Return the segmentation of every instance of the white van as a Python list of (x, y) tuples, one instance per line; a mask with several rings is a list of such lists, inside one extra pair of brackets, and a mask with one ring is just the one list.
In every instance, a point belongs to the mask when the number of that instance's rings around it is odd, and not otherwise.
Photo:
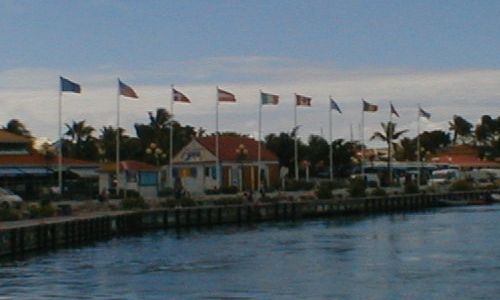
[(437, 170), (433, 171), (431, 177), (428, 182), (428, 184), (432, 186), (437, 185), (446, 185), (461, 178), (462, 176), (461, 172), (457, 169), (443, 169), (441, 170)]

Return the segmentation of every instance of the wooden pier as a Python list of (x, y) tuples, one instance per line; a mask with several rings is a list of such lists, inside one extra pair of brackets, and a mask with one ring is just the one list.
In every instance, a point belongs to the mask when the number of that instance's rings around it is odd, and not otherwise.
[(130, 211), (100, 212), (85, 216), (63, 217), (0, 223), (0, 257), (16, 257), (30, 252), (45, 251), (59, 248), (79, 245), (150, 230), (167, 229), (178, 229), (186, 227), (199, 227), (226, 224), (240, 224), (267, 221), (293, 221), (301, 219), (327, 216), (419, 210), (439, 206), (441, 200), (473, 200), (487, 197), (492, 191), (472, 191), (441, 194), (416, 194), (392, 196), (302, 201), (286, 201), (274, 203), (231, 205), (203, 206), (165, 209)]

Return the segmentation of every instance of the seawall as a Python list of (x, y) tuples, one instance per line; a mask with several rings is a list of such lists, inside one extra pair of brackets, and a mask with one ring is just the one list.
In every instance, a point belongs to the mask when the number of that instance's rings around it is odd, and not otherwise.
[(392, 196), (301, 201), (286, 201), (274, 203), (187, 207), (180, 208), (128, 211), (100, 212), (83, 216), (65, 217), (56, 217), (52, 218), (0, 223), (0, 257), (16, 257), (29, 253), (45, 251), (65, 247), (70, 247), (126, 235), (140, 233), (150, 230), (167, 229), (178, 229), (186, 227), (199, 227), (226, 224), (238, 224), (267, 221), (292, 221), (301, 219), (328, 216), (356, 214), (365, 214), (398, 211), (409, 211), (436, 207), (440, 205), (440, 200), (455, 201), (484, 199), (493, 191), (471, 191), (440, 194), (415, 194)]

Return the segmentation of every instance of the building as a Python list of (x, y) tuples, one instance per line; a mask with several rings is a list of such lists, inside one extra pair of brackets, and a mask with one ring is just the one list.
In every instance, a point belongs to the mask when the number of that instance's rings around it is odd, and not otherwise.
[[(119, 165), (119, 190), (132, 190), (137, 192), (143, 197), (147, 199), (156, 198), (158, 193), (159, 185), (159, 171), (158, 167), (145, 163), (137, 161), (127, 160), (129, 161), (121, 161)], [(99, 191), (108, 191), (111, 193), (115, 193), (116, 179), (116, 163), (108, 163), (101, 166), (99, 178)]]
[[(184, 188), (191, 193), (202, 193), (206, 190), (215, 189), (218, 185), (216, 178), (216, 136), (194, 138), (191, 142), (178, 152), (173, 159), (173, 171), (174, 177), (178, 176), (181, 178)], [(256, 190), (258, 186), (258, 142), (250, 138), (238, 136), (219, 136), (219, 160), (221, 168), (221, 175), (220, 188), (234, 186), (242, 190)], [(261, 143), (261, 186), (266, 187), (279, 185), (279, 165), (278, 158), (273, 153), (266, 149), (265, 145)]]
[[(59, 165), (57, 155), (49, 150), (43, 153), (32, 148), (32, 138), (14, 134), (4, 130), (0, 130), (0, 186), (10, 189), (24, 198), (28, 200), (35, 199), (39, 199), (43, 194), (47, 194), (50, 188), (58, 186), (58, 174)], [(97, 171), (99, 167), (98, 163), (74, 159), (63, 158), (62, 162), (63, 180), (64, 192), (70, 194), (72, 198), (93, 198), (98, 192), (97, 180), (98, 176)]]
[(479, 158), (478, 150), (475, 147), (467, 145), (455, 145), (444, 150), (430, 157), (430, 162), (440, 165), (452, 165), (464, 170), (470, 169), (491, 168), (500, 168), (500, 162), (496, 161), (490, 161)]

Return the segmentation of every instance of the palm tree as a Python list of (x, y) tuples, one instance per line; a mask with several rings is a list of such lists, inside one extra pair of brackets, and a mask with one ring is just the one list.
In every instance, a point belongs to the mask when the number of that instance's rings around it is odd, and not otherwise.
[(11, 119), (3, 128), (3, 129), (9, 132), (20, 135), (28, 137), (31, 137), (31, 133), (30, 132), (23, 123), (16, 119)]
[(459, 137), (460, 135), (462, 143), (466, 143), (466, 138), (470, 136), (472, 132), (472, 127), (474, 126), (462, 117), (457, 115), (453, 115), (453, 120), (449, 122), (449, 126), (450, 125), (449, 129), (454, 132), (453, 137), (453, 144), (456, 144), (458, 136)]
[(392, 185), (392, 169), (391, 171), (392, 148), (396, 143), (392, 142), (398, 140), (401, 135), (405, 134), (409, 130), (396, 131), (396, 123), (390, 122), (386, 123), (382, 122), (381, 125), (384, 131), (374, 133), (370, 140), (378, 139), (387, 143), (388, 152), (388, 156), (387, 165), (389, 172), (389, 180)]
[(95, 159), (97, 156), (97, 146), (94, 138), (92, 134), (95, 130), (93, 127), (85, 124), (85, 120), (77, 122), (73, 121), (71, 125), (65, 124), (67, 128), (65, 135), (66, 136), (70, 137), (71, 144), (70, 149), (71, 156), (81, 159)]

